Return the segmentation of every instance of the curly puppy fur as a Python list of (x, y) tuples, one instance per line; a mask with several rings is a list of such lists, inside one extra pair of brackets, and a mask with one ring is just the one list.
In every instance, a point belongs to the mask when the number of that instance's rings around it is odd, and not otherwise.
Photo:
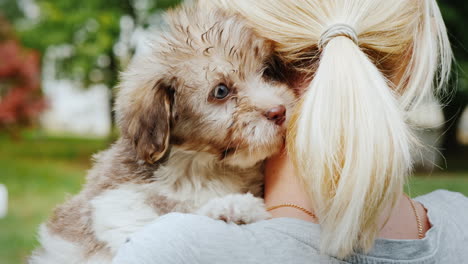
[[(118, 123), (121, 130), (121, 138), (107, 150), (95, 155), (95, 165), (89, 172), (86, 183), (82, 191), (57, 208), (50, 219), (42, 225), (39, 232), (41, 247), (33, 253), (29, 263), (109, 263), (116, 251), (129, 235), (161, 215), (174, 211), (192, 213), (200, 212), (217, 218), (253, 221), (266, 216), (260, 212), (257, 216), (235, 217), (223, 214), (232, 210), (234, 194), (252, 193), (256, 196), (262, 196), (262, 161), (279, 150), (284, 139), (285, 120), (289, 111), (271, 116), (271, 109), (290, 108), (295, 98), (293, 91), (285, 80), (290, 79), (273, 52), (272, 44), (256, 35), (239, 17), (227, 15), (218, 10), (202, 12), (195, 7), (183, 7), (168, 13), (167, 18), (168, 29), (153, 39), (150, 53), (135, 59), (122, 75), (115, 108)], [(217, 99), (213, 91), (221, 85), (228, 90), (228, 95)], [(229, 196), (228, 205), (215, 198)], [(211, 207), (201, 208), (213, 200)], [(215, 206), (222, 206), (216, 213)]]

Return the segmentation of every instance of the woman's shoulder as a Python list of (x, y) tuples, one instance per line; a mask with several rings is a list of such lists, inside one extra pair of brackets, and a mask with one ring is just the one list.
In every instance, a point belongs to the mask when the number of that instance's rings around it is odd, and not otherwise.
[(467, 197), (460, 193), (446, 190), (437, 190), (432, 192), (415, 198), (415, 199), (423, 204), (427, 209), (431, 208), (447, 212), (452, 212), (459, 216), (468, 218), (468, 197)]
[(464, 263), (468, 257), (468, 253), (466, 249), (468, 245), (468, 229), (465, 224), (468, 223), (468, 198), (460, 193), (443, 190), (438, 190), (416, 198), (416, 200), (422, 203), (426, 209), (430, 221), (432, 226), (426, 235), (431, 248), (433, 248), (439, 260), (445, 259), (444, 263)]
[(441, 239), (454, 242), (458, 241), (463, 243), (466, 248), (468, 240), (468, 228), (466, 228), (466, 223), (468, 223), (468, 197), (467, 197), (460, 193), (443, 190), (437, 190), (425, 195), (417, 197), (415, 200), (423, 204), (426, 209), (430, 221), (432, 225), (437, 227), (440, 231)]
[[(415, 198), (418, 202), (422, 203), (432, 217), (437, 218), (448, 220), (453, 223), (468, 223), (468, 197), (460, 193), (446, 190), (437, 190), (430, 193)], [(466, 231), (468, 232), (468, 228)]]

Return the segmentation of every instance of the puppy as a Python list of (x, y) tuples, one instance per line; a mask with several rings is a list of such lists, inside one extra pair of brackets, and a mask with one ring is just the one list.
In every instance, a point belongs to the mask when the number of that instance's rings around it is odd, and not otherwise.
[(48, 263), (110, 263), (119, 246), (124, 243), (129, 235), (162, 215), (172, 212), (197, 213), (237, 223), (248, 223), (269, 217), (260, 198), (262, 194), (262, 161), (280, 150), (284, 139), (285, 125), (295, 96), (287, 81), (287, 72), (277, 60), (271, 43), (257, 36), (240, 17), (226, 15), (220, 11), (202, 11), (195, 7), (182, 7), (167, 14), (168, 30), (152, 41), (151, 52), (134, 60), (121, 77), (115, 108), (117, 120), (122, 137), (107, 150), (95, 155), (95, 166), (90, 170), (83, 190), (55, 210), (51, 218), (40, 227), (39, 236), (41, 247), (35, 251), (30, 259), (31, 264)]

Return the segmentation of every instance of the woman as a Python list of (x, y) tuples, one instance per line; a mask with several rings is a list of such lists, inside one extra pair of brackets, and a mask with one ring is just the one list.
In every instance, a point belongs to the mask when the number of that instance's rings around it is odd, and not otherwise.
[(300, 1), (278, 0), (235, 1), (213, 0), (204, 4), (214, 4), (245, 16), (259, 33), (275, 42), (278, 52), (286, 63), (296, 66), (304, 75), (304, 92), (291, 121), (287, 143), (288, 154), (280, 155), (269, 162), (266, 170), (265, 201), (274, 219), (244, 226), (235, 226), (198, 216), (174, 214), (164, 217), (137, 234), (119, 252), (115, 263), (349, 263), (468, 263), (468, 230), (463, 227), (468, 221), (468, 199), (460, 194), (439, 191), (411, 200), (403, 194), (403, 185), (411, 169), (410, 149), (417, 144), (406, 122), (406, 114), (432, 92), (433, 84), (440, 91), (447, 81), (452, 57), (445, 27), (436, 0), (404, 0), (308, 0)]

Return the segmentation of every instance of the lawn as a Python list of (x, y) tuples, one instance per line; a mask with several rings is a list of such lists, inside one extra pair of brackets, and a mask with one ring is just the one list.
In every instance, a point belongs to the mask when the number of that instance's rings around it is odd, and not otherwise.
[[(0, 134), (0, 183), (7, 185), (10, 195), (8, 216), (0, 221), (0, 263), (5, 264), (25, 263), (26, 258), (37, 244), (35, 235), (38, 225), (47, 218), (54, 205), (61, 202), (70, 194), (77, 193), (83, 183), (86, 171), (91, 165), (90, 156), (98, 151), (106, 148), (110, 143), (104, 140), (51, 137), (35, 132), (27, 134), (19, 141), (14, 142), (5, 136)], [(440, 188), (461, 192), (468, 196), (468, 166), (465, 171), (436, 173), (426, 176), (413, 177), (408, 187), (412, 196), (416, 196)]]
[(45, 220), (52, 209), (56, 204), (64, 200), (67, 195), (78, 192), (82, 183), (87, 170), (90, 166), (90, 154), (106, 148), (108, 144), (102, 140), (96, 140), (46, 137), (39, 135), (28, 135), (22, 141), (13, 142), (4, 137), (0, 137), (0, 183), (5, 184), (9, 192), (9, 212), (6, 218), (0, 220), (0, 263), (7, 264), (25, 263), (26, 258), (37, 244), (36, 239), (36, 231), (38, 224)]

